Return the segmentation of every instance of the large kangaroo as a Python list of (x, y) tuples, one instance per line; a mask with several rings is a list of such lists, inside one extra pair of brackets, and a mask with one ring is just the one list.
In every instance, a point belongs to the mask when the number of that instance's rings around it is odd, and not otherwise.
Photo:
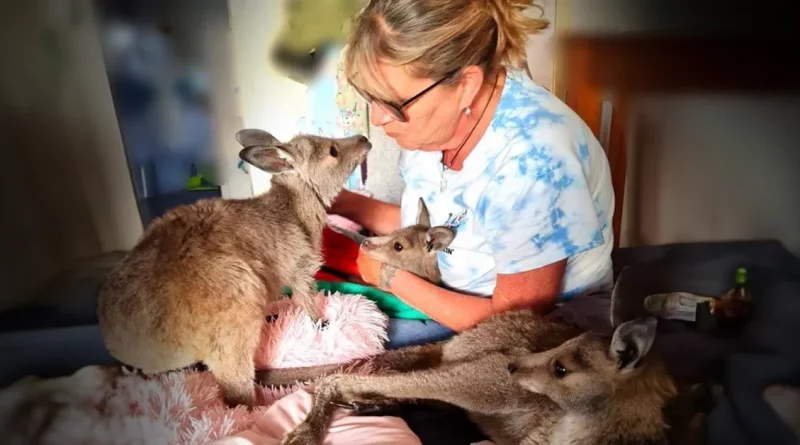
[(174, 208), (151, 224), (135, 247), (111, 273), (100, 292), (98, 314), (104, 341), (111, 354), (121, 362), (149, 374), (173, 370), (203, 362), (220, 383), (227, 403), (251, 406), (254, 402), (254, 359), (268, 303), (282, 297), (284, 285), (293, 289), (293, 299), (313, 320), (318, 321), (314, 276), (321, 263), (321, 238), (327, 210), (356, 166), (364, 160), (372, 144), (363, 136), (335, 139), (301, 135), (283, 144), (267, 132), (249, 129), (238, 132), (236, 136), (242, 147), (240, 158), (273, 175), (270, 189), (260, 196), (240, 200), (212, 199)]

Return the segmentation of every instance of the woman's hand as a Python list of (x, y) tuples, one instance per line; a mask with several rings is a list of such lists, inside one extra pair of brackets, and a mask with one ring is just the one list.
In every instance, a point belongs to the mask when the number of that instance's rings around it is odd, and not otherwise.
[(381, 271), (383, 263), (370, 257), (364, 251), (359, 250), (357, 261), (358, 269), (362, 279), (367, 283), (374, 286), (378, 286), (381, 278)]
[(400, 209), (399, 205), (392, 204), (374, 199), (363, 195), (346, 190), (343, 190), (335, 199), (329, 213), (339, 215), (356, 223), (377, 234), (385, 234), (397, 230), (400, 226)]
[(357, 265), (362, 279), (368, 284), (376, 287), (387, 292), (391, 292), (393, 288), (393, 280), (399, 274), (403, 274), (406, 272), (397, 270), (396, 268), (385, 264), (368, 256), (367, 254), (360, 250), (357, 259)]

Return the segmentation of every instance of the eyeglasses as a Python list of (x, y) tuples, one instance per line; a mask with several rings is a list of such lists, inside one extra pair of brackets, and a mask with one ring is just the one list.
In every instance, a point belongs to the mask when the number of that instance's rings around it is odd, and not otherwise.
[(407, 122), (408, 119), (403, 109), (443, 82), (453, 76), (457, 71), (453, 72), (449, 73), (431, 85), (421, 91), (412, 97), (399, 104), (389, 102), (375, 99), (352, 84), (351, 85), (352, 87), (358, 94), (362, 96), (367, 103), (376, 103), (393, 116), (397, 120), (401, 122)]

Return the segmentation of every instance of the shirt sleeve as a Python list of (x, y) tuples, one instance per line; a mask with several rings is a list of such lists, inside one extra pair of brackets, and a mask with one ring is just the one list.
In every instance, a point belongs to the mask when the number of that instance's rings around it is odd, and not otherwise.
[[(528, 141), (515, 142), (508, 156), (495, 171), (478, 204), (477, 216), (486, 233), (486, 237), (496, 264), (497, 272), (503, 274), (521, 273), (545, 266), (603, 244), (604, 240), (597, 213), (579, 158), (569, 147), (537, 146)], [(571, 143), (566, 137), (562, 142), (567, 145)]]

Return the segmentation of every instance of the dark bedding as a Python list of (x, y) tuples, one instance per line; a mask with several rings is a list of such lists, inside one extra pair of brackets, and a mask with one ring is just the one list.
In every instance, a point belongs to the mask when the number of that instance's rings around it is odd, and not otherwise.
[(708, 419), (708, 440), (710, 445), (779, 444), (796, 444), (800, 442), (790, 429), (767, 404), (762, 395), (764, 389), (773, 383), (800, 387), (800, 353), (796, 342), (800, 339), (800, 260), (777, 242), (742, 242), (736, 243), (693, 244), (648, 248), (623, 249), (615, 254), (615, 267), (631, 278), (620, 282), (620, 291), (631, 297), (642, 297), (650, 293), (683, 290), (702, 294), (719, 295), (730, 287), (735, 268), (744, 266), (748, 269), (748, 285), (754, 299), (754, 315), (740, 341), (725, 345), (707, 343), (707, 337), (680, 330), (664, 334), (657, 341), (673, 372), (689, 379), (722, 374), (725, 392)]

